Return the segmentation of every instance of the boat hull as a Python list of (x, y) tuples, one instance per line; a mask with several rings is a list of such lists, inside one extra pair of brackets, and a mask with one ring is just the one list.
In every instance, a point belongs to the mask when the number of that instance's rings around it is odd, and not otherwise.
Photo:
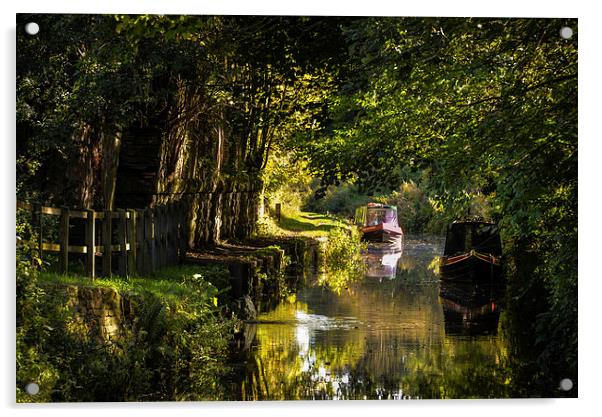
[(485, 254), (472, 251), (468, 253), (452, 256), (444, 256), (441, 260), (440, 266), (441, 278), (443, 280), (457, 282), (482, 283), (487, 284), (498, 283), (504, 279), (501, 273), (500, 258), (490, 254)]
[(373, 226), (367, 226), (362, 228), (362, 239), (368, 242), (368, 249), (371, 251), (401, 251), (403, 243), (403, 233), (400, 227), (387, 225), (386, 223)]

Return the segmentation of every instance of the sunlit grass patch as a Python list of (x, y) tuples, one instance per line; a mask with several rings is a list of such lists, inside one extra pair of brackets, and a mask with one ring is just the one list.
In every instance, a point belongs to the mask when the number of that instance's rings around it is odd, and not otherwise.
[(260, 220), (258, 234), (263, 235), (283, 236), (292, 235), (311, 237), (327, 237), (330, 231), (336, 228), (348, 228), (349, 224), (341, 219), (331, 215), (300, 211), (291, 209), (283, 209), (281, 213), (280, 222), (273, 215), (265, 216)]
[(200, 265), (184, 265), (165, 268), (158, 271), (152, 276), (146, 277), (123, 277), (117, 276), (97, 278), (93, 280), (88, 277), (77, 275), (67, 275), (51, 272), (40, 272), (40, 283), (71, 285), (86, 287), (111, 288), (120, 293), (130, 292), (135, 293), (149, 293), (168, 301), (178, 304), (181, 300), (198, 297), (198, 286), (191, 282), (191, 277), (200, 276), (204, 280), (221, 289), (227, 282), (229, 275), (228, 270), (224, 267), (217, 265), (204, 266)]

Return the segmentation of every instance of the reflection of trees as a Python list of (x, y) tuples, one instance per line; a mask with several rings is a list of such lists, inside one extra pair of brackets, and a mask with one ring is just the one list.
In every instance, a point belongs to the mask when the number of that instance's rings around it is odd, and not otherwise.
[(311, 289), (300, 295), (298, 303), (281, 305), (274, 311), (260, 318), (270, 323), (257, 326), (255, 349), (246, 366), (241, 398), (247, 399), (394, 398), (406, 397), (429, 398), (503, 397), (507, 394), (505, 374), (501, 371), (507, 355), (503, 341), (496, 337), (459, 338), (445, 336), (442, 308), (438, 301), (438, 284), (410, 285), (401, 280), (378, 282), (365, 280), (338, 297), (329, 293)]

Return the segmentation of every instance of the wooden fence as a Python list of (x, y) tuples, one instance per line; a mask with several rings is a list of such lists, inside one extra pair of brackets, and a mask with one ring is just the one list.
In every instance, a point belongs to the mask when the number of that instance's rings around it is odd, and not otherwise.
[[(114, 271), (123, 277), (152, 273), (158, 268), (176, 264), (182, 261), (186, 253), (188, 233), (187, 214), (187, 206), (184, 201), (145, 209), (118, 209), (113, 211), (75, 210), (65, 207), (57, 208), (21, 202), (17, 202), (17, 208), (31, 211), (33, 225), (38, 233), (39, 256), (42, 260), (44, 252), (58, 253), (59, 261), (59, 270), (64, 273), (68, 273), (69, 261), (69, 254), (85, 254), (85, 274), (93, 279), (99, 273), (103, 276), (111, 276)], [(46, 242), (43, 215), (59, 217), (58, 242)], [(84, 245), (73, 245), (70, 239), (71, 231), (74, 227), (74, 219), (82, 219), (84, 231)], [(101, 257), (101, 264), (97, 266), (96, 257)]]

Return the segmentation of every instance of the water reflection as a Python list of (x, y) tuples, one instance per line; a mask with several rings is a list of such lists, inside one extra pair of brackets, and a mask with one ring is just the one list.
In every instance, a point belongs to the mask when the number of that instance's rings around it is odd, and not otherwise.
[(440, 299), (443, 309), (445, 324), (445, 332), (449, 335), (459, 335), (470, 336), (496, 334), (501, 310), (501, 303), (504, 287), (485, 285), (480, 286), (468, 284), (451, 283), (442, 281), (440, 285)]
[(367, 265), (366, 276), (370, 278), (377, 278), (382, 281), (382, 279), (392, 279), (396, 277), (398, 262), (402, 255), (402, 252), (396, 252), (392, 253), (369, 253), (364, 256)]
[[(501, 368), (507, 354), (505, 344), (497, 334), (498, 310), (497, 299), (489, 297), (485, 304), (481, 304), (483, 294), (466, 294), (471, 301), (465, 305), (458, 289), (440, 289), (438, 277), (427, 267), (441, 248), (441, 242), (411, 239), (406, 239), (403, 255), (397, 261), (394, 276), (388, 271), (376, 280), (370, 277), (352, 286), (339, 296), (326, 289), (311, 285), (299, 292), (295, 303), (283, 303), (273, 311), (261, 315), (259, 324), (253, 325), (236, 365), (236, 371), (231, 382), (232, 399), (253, 400), (279, 399), (385, 399), (503, 397), (507, 395), (507, 382)], [(476, 326), (485, 316), (484, 325)]]

